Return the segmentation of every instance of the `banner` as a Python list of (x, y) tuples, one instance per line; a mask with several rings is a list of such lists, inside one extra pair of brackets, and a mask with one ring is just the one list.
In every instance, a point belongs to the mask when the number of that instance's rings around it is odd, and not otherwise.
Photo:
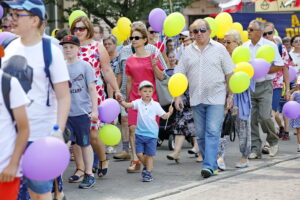
[(277, 30), (280, 37), (292, 37), (295, 35), (299, 35), (300, 33), (300, 14), (269, 14), (249, 13), (244, 13), (246, 14), (240, 13), (231, 13), (234, 22), (238, 22), (242, 24), (245, 31), (247, 28), (250, 22), (251, 21), (255, 19), (262, 20), (260, 21), (266, 22), (268, 21), (274, 23), (275, 27), (276, 31)]
[(289, 0), (278, 0), (270, 2), (271, 1), (263, 0), (257, 0), (255, 3), (255, 12), (286, 12), (295, 11), (299, 11), (300, 9), (299, 7), (295, 7), (296, 5), (296, 0), (293, 0), (291, 4), (286, 5), (286, 2)]

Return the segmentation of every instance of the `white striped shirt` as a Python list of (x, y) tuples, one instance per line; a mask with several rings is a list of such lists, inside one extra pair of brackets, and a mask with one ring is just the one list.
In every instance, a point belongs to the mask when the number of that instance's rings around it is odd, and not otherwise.
[(199, 104), (220, 105), (225, 104), (226, 90), (226, 80), (225, 75), (232, 73), (235, 67), (230, 56), (225, 47), (221, 44), (211, 39), (208, 44), (202, 52), (195, 42), (187, 47), (185, 49), (178, 64), (175, 68), (175, 73), (182, 73), (186, 75), (188, 79), (189, 83), (190, 102), (191, 106), (195, 106)]

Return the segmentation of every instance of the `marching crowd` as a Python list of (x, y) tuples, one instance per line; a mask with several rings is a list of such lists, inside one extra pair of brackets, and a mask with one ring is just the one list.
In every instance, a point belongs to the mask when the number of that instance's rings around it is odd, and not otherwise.
[[(264, 23), (258, 20), (251, 21), (247, 29), (249, 40), (243, 44), (240, 34), (233, 30), (226, 33), (223, 39), (210, 38), (211, 29), (208, 22), (202, 19), (197, 19), (177, 37), (158, 42), (159, 34), (148, 24), (138, 21), (132, 23), (129, 40), (118, 46), (116, 38), (112, 35), (103, 36), (103, 28), (98, 25), (93, 25), (88, 17), (82, 16), (75, 19), (69, 29), (58, 30), (54, 38), (45, 35), (46, 19), (45, 6), (41, 0), (18, 0), (1, 2), (8, 11), (7, 15), (2, 21), (2, 30), (11, 32), (18, 36), (3, 44), (0, 74), (2, 93), (0, 93), (0, 148), (0, 198), (9, 200), (66, 199), (63, 190), (62, 177), (45, 181), (32, 180), (22, 175), (20, 167), (20, 160), (25, 149), (37, 140), (50, 136), (66, 141), (66, 134), (70, 131), (71, 150), (74, 157), (76, 167), (73, 175), (67, 181), (71, 183), (79, 183), (79, 188), (91, 188), (95, 183), (95, 174), (99, 177), (107, 176), (109, 164), (106, 154), (108, 150), (98, 136), (98, 132), (102, 124), (98, 118), (98, 106), (107, 98), (114, 98), (120, 103), (121, 109), (119, 120), (122, 136), (122, 152), (114, 155), (114, 159), (130, 160), (127, 173), (141, 172), (143, 182), (153, 181), (153, 171), (160, 121), (165, 119), (174, 125), (172, 130), (175, 136), (175, 147), (173, 152), (167, 155), (167, 159), (179, 162), (181, 149), (186, 136), (193, 139), (193, 148), (188, 152), (197, 155), (197, 162), (202, 162), (201, 176), (207, 178), (226, 168), (224, 158), (229, 136), (221, 136), (224, 117), (230, 112), (234, 118), (235, 130), (238, 135), (241, 156), (236, 165), (237, 169), (248, 167), (250, 159), (261, 159), (263, 153), (273, 157), (279, 152), (278, 139), (289, 140), (289, 127), (296, 128), (298, 141), (297, 151), (300, 152), (300, 119), (289, 120), (283, 116), (283, 123), (279, 114), (285, 101), (293, 100), (300, 103), (300, 79), (290, 80), (289, 68), (294, 67), (298, 73), (300, 65), (300, 35), (282, 39), (275, 35), (275, 25), (270, 22)], [(272, 46), (275, 52), (275, 57), (267, 75), (259, 79), (251, 79), (250, 87), (242, 93), (233, 94), (229, 88), (229, 80), (235, 69), (231, 56), (235, 48), (242, 46), (249, 48), (253, 60), (259, 47), (267, 44)], [(173, 100), (163, 101), (168, 80), (174, 73), (182, 73), (187, 77), (189, 85), (186, 92)], [(259, 133), (259, 124), (267, 137), (264, 146)], [(275, 120), (279, 128), (277, 132)]]

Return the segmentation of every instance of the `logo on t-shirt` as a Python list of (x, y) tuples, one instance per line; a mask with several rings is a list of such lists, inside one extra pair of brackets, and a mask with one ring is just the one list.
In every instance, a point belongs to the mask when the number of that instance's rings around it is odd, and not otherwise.
[(83, 84), (79, 82), (84, 81), (84, 77), (83, 74), (80, 74), (72, 80), (71, 84), (71, 88), (70, 92), (73, 93), (78, 93), (82, 91), (83, 85)]

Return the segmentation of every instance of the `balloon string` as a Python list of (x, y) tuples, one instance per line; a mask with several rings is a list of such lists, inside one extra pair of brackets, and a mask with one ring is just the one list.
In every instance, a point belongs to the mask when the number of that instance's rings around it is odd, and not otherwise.
[[(166, 129), (170, 115), (167, 119), (164, 130), (166, 130)], [(174, 97), (171, 102), (171, 107), (174, 101)]]
[(155, 44), (157, 44), (157, 48), (155, 52), (155, 58), (159, 57), (158, 56), (158, 52), (159, 53), (162, 47), (163, 46), (166, 39), (166, 36), (165, 36), (162, 43), (160, 47), (158, 49), (158, 42)]

